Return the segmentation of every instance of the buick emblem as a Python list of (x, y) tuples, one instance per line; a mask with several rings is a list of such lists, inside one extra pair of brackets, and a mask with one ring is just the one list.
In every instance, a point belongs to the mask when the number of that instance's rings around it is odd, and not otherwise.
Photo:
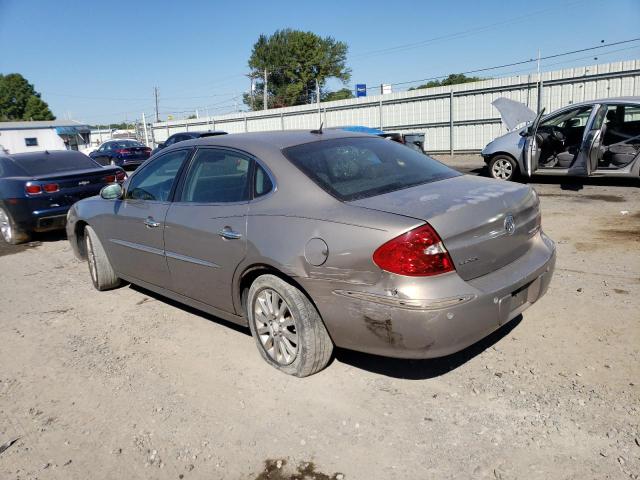
[(87, 185), (91, 182), (87, 180), (85, 180), (83, 181), (78, 182), (78, 185), (82, 186)]
[(504, 226), (505, 230), (509, 235), (513, 235), (516, 229), (515, 222), (514, 218), (512, 214), (507, 214), (504, 220)]

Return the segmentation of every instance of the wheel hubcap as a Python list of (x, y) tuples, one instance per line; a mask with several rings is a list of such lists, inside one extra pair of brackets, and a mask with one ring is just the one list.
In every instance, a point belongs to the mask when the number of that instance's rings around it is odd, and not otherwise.
[(256, 332), (264, 349), (271, 358), (280, 365), (287, 365), (292, 363), (297, 357), (299, 342), (295, 320), (286, 302), (278, 293), (271, 289), (265, 289), (258, 294), (254, 304), (254, 320)]
[(513, 166), (509, 161), (500, 159), (496, 161), (493, 165), (492, 170), (494, 178), (506, 179), (505, 180), (510, 178), (513, 172)]
[(10, 222), (7, 214), (2, 210), (0, 210), (0, 231), (5, 241), (10, 242), (12, 238), (12, 230)]

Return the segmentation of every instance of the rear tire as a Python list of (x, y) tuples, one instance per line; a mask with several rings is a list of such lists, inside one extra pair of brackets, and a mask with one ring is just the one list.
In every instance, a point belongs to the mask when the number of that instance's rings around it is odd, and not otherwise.
[(519, 174), (518, 166), (514, 159), (507, 155), (497, 155), (492, 157), (488, 163), (489, 173), (492, 178), (500, 180), (513, 181)]
[(250, 287), (247, 299), (247, 310), (251, 332), (261, 355), (266, 362), (285, 373), (299, 377), (305, 377), (321, 371), (329, 362), (333, 351), (333, 343), (317, 310), (308, 298), (297, 288), (274, 275), (266, 274), (257, 278)]
[(0, 207), (0, 235), (6, 243), (14, 245), (28, 242), (30, 239), (30, 234), (26, 231), (18, 228), (9, 212)]
[(85, 245), (89, 270), (93, 285), (97, 290), (102, 291), (119, 287), (123, 282), (118, 278), (109, 261), (103, 246), (92, 227), (88, 226), (85, 229)]

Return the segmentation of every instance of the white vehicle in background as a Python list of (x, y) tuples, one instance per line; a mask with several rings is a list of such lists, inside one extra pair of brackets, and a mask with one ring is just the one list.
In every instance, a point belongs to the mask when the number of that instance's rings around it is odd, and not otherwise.
[[(594, 100), (570, 105), (543, 117), (544, 109), (537, 115), (523, 105), (506, 99), (499, 99), (493, 103), (500, 112), (507, 127), (513, 130), (489, 143), (481, 153), (493, 178), (512, 181), (519, 176), (530, 177), (534, 174), (539, 175), (640, 177), (640, 96)], [(534, 119), (525, 127), (513, 128), (526, 120)]]

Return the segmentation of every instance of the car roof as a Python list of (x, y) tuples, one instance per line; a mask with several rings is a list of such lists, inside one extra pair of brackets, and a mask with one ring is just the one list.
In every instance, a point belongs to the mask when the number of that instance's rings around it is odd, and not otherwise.
[(338, 138), (361, 137), (379, 138), (374, 136), (352, 132), (348, 132), (340, 130), (325, 130), (321, 133), (313, 133), (309, 130), (286, 130), (284, 131), (278, 131), (256, 132), (209, 136), (182, 142), (175, 144), (175, 148), (183, 148), (190, 145), (197, 146), (218, 146), (235, 148), (253, 153), (266, 150), (281, 150), (296, 145)]
[(575, 106), (596, 104), (609, 103), (621, 103), (640, 104), (640, 96), (628, 96), (626, 97), (616, 97), (587, 100), (570, 104), (563, 108)]

